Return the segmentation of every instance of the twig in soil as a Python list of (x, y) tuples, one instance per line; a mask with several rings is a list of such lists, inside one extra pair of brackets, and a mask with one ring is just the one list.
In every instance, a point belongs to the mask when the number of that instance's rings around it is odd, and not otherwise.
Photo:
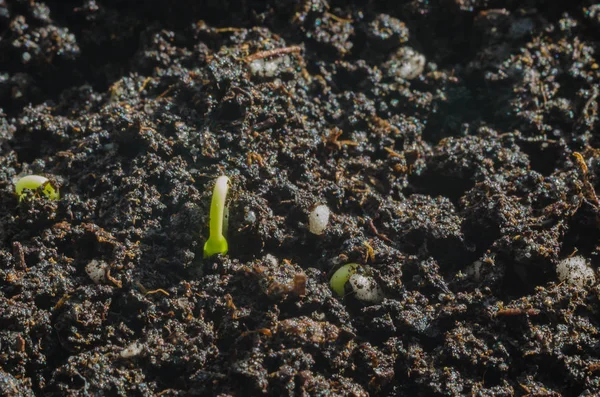
[[(390, 157), (399, 158), (400, 160), (404, 160), (404, 163), (407, 163), (406, 159), (404, 154), (396, 152), (392, 148), (384, 147), (384, 150), (386, 150), (390, 156)], [(394, 164), (393, 170), (397, 172), (404, 173), (410, 172), (410, 168), (403, 164)]]
[(385, 150), (389, 153), (391, 157), (396, 157), (404, 159), (404, 155), (401, 154), (394, 151), (392, 148), (384, 147), (384, 151)]
[(495, 316), (510, 316), (525, 315), (534, 316), (539, 314), (541, 310), (532, 308), (528, 309), (514, 308), (506, 308), (502, 309), (499, 309), (495, 314)]
[(243, 29), (245, 28), (227, 27), (223, 27), (221, 28), (216, 28), (214, 32), (221, 33), (237, 32), (245, 30)]
[(372, 263), (375, 259), (375, 252), (373, 248), (368, 241), (363, 241), (363, 244), (366, 248), (365, 257), (365, 261), (363, 262), (367, 263), (370, 259)]
[(149, 291), (147, 291), (143, 294), (148, 295), (149, 295), (157, 293), (162, 293), (167, 296), (170, 296), (170, 294), (166, 291), (164, 289), (160, 289), (160, 288), (155, 290)]
[(600, 370), (600, 363), (596, 362), (598, 363), (593, 363), (588, 366), (588, 371), (591, 373), (595, 372), (599, 370)]
[(277, 49), (262, 51), (255, 53), (244, 58), (244, 61), (251, 62), (255, 60), (261, 59), (293, 53), (300, 53), (303, 49), (299, 46), (291, 46)]
[(171, 92), (174, 87), (174, 85), (172, 85), (170, 86), (158, 96), (157, 95), (156, 100), (160, 99), (164, 97)]
[(123, 287), (122, 286), (122, 282), (118, 280), (111, 276), (110, 271), (110, 269), (108, 269), (106, 273), (106, 278), (114, 284), (119, 288)]
[(152, 81), (152, 79), (151, 77), (147, 77), (142, 83), (142, 84), (138, 90), (138, 92), (142, 92), (147, 86), (150, 81)]
[(389, 243), (393, 243), (393, 241), (385, 235), (379, 232), (378, 231), (374, 224), (372, 219), (369, 219), (368, 224), (368, 225), (373, 233), (378, 237)]
[(529, 394), (525, 395), (528, 396), (531, 394), (531, 390), (526, 385), (519, 383), (519, 386)]
[(587, 198), (592, 201), (596, 208), (596, 209), (600, 209), (600, 202), (595, 192), (594, 188), (588, 179), (588, 168), (586, 163), (582, 155), (578, 152), (574, 152), (573, 154), (576, 163), (579, 168), (582, 175), (582, 181), (584, 185), (584, 193)]
[(266, 328), (260, 328), (262, 329), (252, 330), (248, 330), (242, 333), (236, 340), (236, 342), (237, 342), (241, 340), (247, 336), (252, 335), (259, 334), (263, 335), (267, 337), (272, 337), (273, 333), (270, 329)]
[(329, 12), (325, 12), (324, 15), (338, 22), (343, 23), (351, 23), (354, 21), (350, 18), (343, 18), (333, 14)]
[(574, 152), (573, 155), (575, 157), (577, 164), (580, 168), (584, 176), (587, 176), (588, 170), (588, 168), (583, 157), (580, 153), (576, 152)]
[(598, 90), (595, 86), (594, 88), (593, 86), (592, 93), (586, 102), (582, 110), (582, 112), (579, 118), (576, 123), (576, 125), (579, 125), (585, 118), (588, 114), (588, 109), (591, 105), (593, 101), (597, 98), (598, 94)]
[(56, 304), (53, 309), (56, 311), (58, 309), (70, 298), (70, 295), (68, 294), (66, 294), (62, 296)]
[(169, 389), (162, 390), (162, 391), (157, 394), (157, 396), (162, 396), (168, 393), (176, 392), (176, 390), (174, 389), (169, 388)]
[(543, 108), (546, 109), (547, 105), (547, 98), (545, 88), (545, 84), (544, 86), (543, 82), (540, 82), (540, 90), (542, 94), (543, 104)]

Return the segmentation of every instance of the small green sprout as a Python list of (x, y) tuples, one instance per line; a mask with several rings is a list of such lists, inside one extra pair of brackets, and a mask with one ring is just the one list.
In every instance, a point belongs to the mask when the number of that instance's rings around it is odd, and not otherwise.
[(346, 283), (350, 280), (351, 276), (356, 273), (360, 265), (356, 263), (351, 263), (342, 266), (334, 273), (330, 280), (330, 285), (333, 290), (342, 298), (345, 294), (345, 287)]
[(226, 198), (229, 186), (229, 178), (226, 176), (221, 176), (217, 178), (213, 192), (210, 210), (209, 227), (209, 237), (204, 246), (204, 258), (219, 254), (226, 254), (228, 251), (228, 244), (226, 239), (223, 234), (227, 227), (226, 220), (228, 210), (225, 206)]
[(19, 197), (19, 201), (21, 201), (26, 197), (26, 193), (22, 192), (25, 190), (36, 191), (40, 192), (50, 200), (58, 200), (60, 197), (58, 188), (54, 187), (51, 181), (46, 178), (42, 176), (36, 175), (29, 175), (21, 178), (16, 182), (15, 189), (16, 193)]

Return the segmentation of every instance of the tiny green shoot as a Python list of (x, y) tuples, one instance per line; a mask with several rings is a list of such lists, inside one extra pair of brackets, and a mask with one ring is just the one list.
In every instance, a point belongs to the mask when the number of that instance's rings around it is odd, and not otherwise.
[(345, 284), (349, 281), (351, 276), (356, 273), (360, 265), (356, 263), (351, 263), (342, 266), (334, 273), (330, 280), (330, 285), (333, 290), (342, 298), (345, 294)]
[(210, 208), (209, 229), (209, 237), (204, 246), (204, 258), (219, 254), (226, 254), (228, 251), (228, 244), (224, 235), (225, 223), (226, 219), (225, 218), (227, 210), (226, 205), (226, 198), (229, 186), (229, 178), (226, 176), (221, 176), (217, 178), (214, 189)]
[(39, 191), (50, 200), (58, 200), (60, 197), (58, 188), (54, 187), (51, 181), (46, 178), (42, 176), (36, 175), (29, 175), (21, 178), (16, 182), (15, 187), (15, 191), (17, 196), (19, 196), (19, 201), (22, 201), (27, 195), (23, 190)]

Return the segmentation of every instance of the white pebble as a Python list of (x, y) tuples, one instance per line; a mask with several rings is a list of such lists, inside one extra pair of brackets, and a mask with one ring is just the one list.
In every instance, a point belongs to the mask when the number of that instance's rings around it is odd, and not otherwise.
[(349, 282), (356, 298), (359, 300), (370, 303), (377, 303), (383, 300), (383, 292), (377, 283), (373, 278), (369, 277), (359, 274), (354, 274), (350, 277)]
[(266, 76), (272, 77), (276, 72), (279, 65), (279, 62), (269, 61), (271, 62), (265, 62), (265, 70), (264, 72)]
[(85, 270), (88, 275), (95, 284), (101, 284), (105, 279), (106, 274), (106, 270), (109, 264), (103, 261), (93, 260), (86, 265)]
[(477, 260), (471, 264), (466, 267), (465, 270), (466, 275), (471, 277), (476, 281), (480, 281), (481, 277), (481, 271), (483, 264), (482, 260)]
[(245, 214), (244, 219), (247, 224), (254, 224), (256, 221), (256, 215), (254, 211), (248, 210), (246, 207), (245, 209)]
[(318, 205), (310, 212), (309, 217), (309, 231), (314, 234), (318, 235), (322, 235), (327, 227), (329, 220), (330, 212), (329, 208), (325, 205)]
[(426, 60), (424, 56), (413, 49), (409, 47), (402, 47), (396, 54), (397, 75), (404, 79), (410, 80), (419, 76), (423, 71), (425, 66)]
[(279, 261), (278, 260), (274, 255), (270, 254), (266, 254), (263, 259), (263, 260), (265, 264), (266, 265), (272, 268), (277, 268), (278, 266)]
[(250, 62), (249, 67), (251, 74), (256, 76), (265, 77), (272, 77), (276, 75), (281, 65), (290, 60), (287, 56), (283, 58), (265, 59), (258, 59)]
[(560, 261), (557, 266), (557, 274), (560, 281), (562, 281), (579, 286), (582, 286), (588, 284), (593, 284), (595, 281), (595, 272), (586, 262), (585, 258), (581, 256), (576, 256), (567, 258)]
[(264, 65), (264, 60), (260, 59), (251, 62), (249, 66), (251, 73), (254, 75), (262, 74), (263, 73)]
[(138, 355), (142, 352), (143, 348), (143, 345), (137, 342), (134, 342), (120, 352), (120, 356), (123, 358), (130, 358)]

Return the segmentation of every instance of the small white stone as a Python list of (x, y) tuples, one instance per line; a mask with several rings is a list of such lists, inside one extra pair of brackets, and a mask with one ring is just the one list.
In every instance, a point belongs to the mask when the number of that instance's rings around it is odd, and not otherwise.
[(270, 77), (274, 76), (279, 66), (280, 61), (276, 60), (275, 61), (271, 61), (265, 62), (264, 75), (268, 77)]
[(256, 215), (254, 211), (248, 210), (246, 207), (245, 212), (244, 221), (248, 224), (254, 224), (256, 221)]
[(257, 75), (262, 74), (265, 66), (264, 64), (264, 60), (260, 59), (251, 62), (249, 66), (250, 70), (253, 75)]
[(393, 61), (396, 65), (396, 72), (398, 76), (404, 79), (409, 80), (416, 78), (424, 71), (426, 60), (424, 56), (413, 49), (409, 47), (401, 47), (395, 55), (395, 59)]
[(350, 277), (349, 282), (356, 298), (359, 300), (370, 303), (377, 303), (383, 300), (383, 292), (377, 283), (373, 278), (369, 277), (359, 274), (354, 274)]
[(290, 59), (288, 58), (276, 58), (272, 59), (258, 59), (250, 62), (249, 67), (251, 74), (255, 76), (266, 77), (274, 77), (278, 72), (281, 68), (282, 63), (283, 64)]
[(86, 265), (85, 270), (88, 275), (95, 284), (100, 284), (105, 280), (106, 272), (108, 265), (105, 261), (92, 260)]
[(322, 235), (327, 227), (329, 220), (330, 212), (329, 208), (325, 205), (318, 205), (310, 212), (309, 217), (309, 231), (314, 234), (318, 235)]
[(559, 262), (556, 269), (558, 277), (561, 282), (565, 282), (579, 286), (581, 286), (594, 283), (596, 278), (594, 270), (588, 265), (585, 258), (581, 256), (573, 256), (575, 257), (565, 258)]
[(481, 271), (483, 263), (481, 260), (477, 260), (465, 268), (465, 272), (467, 276), (471, 277), (476, 281), (480, 281), (481, 277)]
[(269, 266), (276, 269), (279, 263), (278, 259), (273, 255), (271, 254), (266, 254), (263, 259), (264, 263)]
[(139, 342), (134, 342), (124, 349), (119, 353), (122, 358), (130, 358), (138, 355), (142, 352), (143, 348), (142, 344), (138, 343)]

